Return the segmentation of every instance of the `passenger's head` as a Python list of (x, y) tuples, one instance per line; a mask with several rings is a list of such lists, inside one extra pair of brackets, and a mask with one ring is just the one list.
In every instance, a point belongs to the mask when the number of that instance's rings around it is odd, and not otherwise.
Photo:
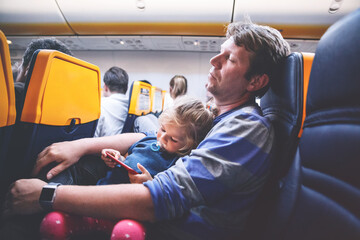
[(257, 97), (262, 97), (268, 89), (272, 80), (274, 73), (277, 69), (278, 64), (287, 56), (290, 54), (290, 46), (283, 38), (279, 31), (271, 27), (254, 24), (248, 18), (247, 22), (242, 22), (232, 23), (228, 26), (227, 35), (227, 39), (232, 38), (236, 45), (244, 48), (251, 53), (250, 56), (250, 65), (245, 77), (249, 82), (254, 77), (266, 74), (269, 78), (269, 84), (253, 93)]
[(31, 42), (27, 47), (23, 56), (21, 66), (20, 66), (16, 82), (25, 82), (28, 70), (29, 70), (30, 63), (32, 56), (36, 50), (43, 49), (56, 50), (72, 56), (73, 55), (71, 51), (69, 50), (67, 46), (60, 41), (54, 38), (39, 38), (41, 39), (36, 39)]
[(255, 97), (260, 97), (266, 92), (273, 77), (273, 73), (277, 70), (279, 64), (290, 52), (289, 44), (284, 40), (278, 31), (270, 27), (257, 25), (250, 22), (244, 23), (233, 23), (228, 26), (227, 39), (221, 46), (221, 52), (210, 60), (211, 67), (206, 85), (207, 90), (213, 95), (215, 102), (221, 113), (226, 110), (226, 106), (234, 106), (255, 100)]
[(174, 99), (178, 97), (179, 96), (185, 95), (187, 92), (187, 80), (184, 76), (180, 75), (175, 75), (170, 81), (169, 86), (170, 84), (170, 96)]
[(103, 80), (105, 85), (104, 88), (104, 96), (109, 96), (113, 93), (119, 93), (126, 94), (128, 87), (128, 75), (126, 71), (121, 68), (114, 66), (115, 67), (111, 67), (105, 74)]
[(166, 108), (159, 118), (160, 128), (157, 135), (157, 138), (163, 149), (171, 153), (176, 153), (181, 156), (190, 153), (191, 149), (196, 148), (199, 143), (203, 140), (210, 129), (212, 128), (213, 116), (211, 112), (205, 108), (204, 104), (199, 100), (186, 96), (182, 96), (175, 99), (173, 107)]

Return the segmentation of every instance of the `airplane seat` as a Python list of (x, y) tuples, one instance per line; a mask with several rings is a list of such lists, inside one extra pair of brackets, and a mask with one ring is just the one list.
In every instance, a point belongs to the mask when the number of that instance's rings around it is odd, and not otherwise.
[(15, 98), (15, 94), (13, 78), (11, 65), (10, 54), (8, 45), (7, 40), (5, 36), (0, 29), (0, 55), (1, 53), (0, 62), (0, 123), (0, 184), (1, 182), (0, 191), (0, 195), (3, 195), (3, 191), (7, 188), (3, 185), (7, 181), (6, 176), (6, 171), (4, 166), (8, 149), (9, 138), (11, 137), (16, 118)]
[(155, 86), (152, 86), (151, 91), (151, 99), (152, 97), (151, 106), (151, 114), (155, 115), (157, 118), (162, 113), (163, 109), (163, 93), (162, 89)]
[(166, 90), (162, 90), (161, 92), (162, 102), (162, 112), (164, 109), (165, 103), (165, 99), (167, 91)]
[(304, 117), (304, 99), (306, 98), (306, 94), (312, 62), (313, 60), (314, 54), (310, 53), (304, 53), (294, 52), (287, 57), (275, 76), (277, 80), (272, 82), (271, 86), (265, 95), (261, 99), (260, 105), (262, 109), (264, 116), (271, 120), (275, 130), (275, 141), (272, 152), (273, 166), (272, 173), (279, 179), (284, 176), (287, 171), (290, 167), (292, 158), (295, 153), (299, 138), (299, 135)]
[(360, 147), (360, 67), (359, 63), (360, 49), (360, 8), (358, 10), (346, 16), (329, 28), (318, 43), (311, 71), (306, 106), (306, 115), (302, 133), (293, 162), (285, 178), (269, 225), (266, 230), (264, 239), (360, 239)]
[(262, 232), (258, 228), (265, 225), (268, 220), (269, 212), (275, 203), (277, 194), (281, 186), (281, 179), (290, 167), (299, 139), (299, 134), (304, 116), (304, 98), (306, 98), (306, 94), (309, 78), (311, 66), (314, 54), (293, 52), (281, 63), (274, 76), (270, 88), (261, 99), (260, 103), (264, 116), (272, 122), (275, 132), (275, 138), (274, 145), (272, 149), (272, 165), (270, 175), (262, 193), (259, 197), (246, 228), (246, 234), (251, 239), (260, 239)]
[(134, 125), (135, 119), (139, 116), (145, 115), (151, 112), (151, 90), (152, 86), (150, 82), (146, 80), (137, 80), (139, 81), (134, 81), (131, 85), (129, 93), (129, 101), (128, 114), (125, 121), (122, 133), (134, 132)]
[[(98, 67), (89, 63), (63, 53), (53, 50), (38, 50), (34, 54), (30, 63), (30, 67), (25, 84), (25, 93), (22, 111), (20, 120), (16, 124), (11, 142), (12, 155), (8, 155), (8, 159), (12, 159), (6, 167), (8, 173), (12, 177), (12, 181), (18, 178), (28, 178), (36, 160), (38, 154), (46, 147), (56, 142), (67, 141), (87, 137), (92, 137), (95, 131), (98, 120), (100, 116), (100, 101), (101, 97), (100, 82), (100, 71)], [(48, 169), (44, 169), (44, 175)]]

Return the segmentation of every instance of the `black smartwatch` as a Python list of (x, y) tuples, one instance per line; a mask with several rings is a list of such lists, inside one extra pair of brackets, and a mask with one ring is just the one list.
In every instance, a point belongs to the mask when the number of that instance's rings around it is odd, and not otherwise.
[(39, 202), (41, 206), (44, 210), (50, 211), (53, 210), (53, 205), (55, 198), (56, 194), (56, 190), (59, 185), (62, 185), (59, 183), (50, 182), (42, 188), (41, 194), (39, 200)]

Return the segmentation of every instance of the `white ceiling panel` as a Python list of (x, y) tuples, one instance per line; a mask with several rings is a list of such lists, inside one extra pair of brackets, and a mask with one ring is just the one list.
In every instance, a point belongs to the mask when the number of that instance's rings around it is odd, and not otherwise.
[(206, 0), (182, 0), (180, 1), (168, 0), (88, 0), (57, 0), (58, 3), (65, 17), (69, 23), (90, 22), (98, 22), (102, 23), (107, 22), (230, 22), (232, 14), (233, 0), (212, 1)]
[[(271, 24), (281, 24), (320, 25), (330, 25), (332, 24), (342, 17), (360, 7), (360, 0), (303, 0), (299, 1), (289, 0), (273, 0), (269, 1), (265, 0), (235, 0), (234, 17), (234, 21), (239, 21), (243, 20), (245, 15), (249, 15), (253, 22)], [(329, 8), (335, 4), (333, 3), (337, 3), (339, 7), (338, 11), (334, 13), (329, 13)]]

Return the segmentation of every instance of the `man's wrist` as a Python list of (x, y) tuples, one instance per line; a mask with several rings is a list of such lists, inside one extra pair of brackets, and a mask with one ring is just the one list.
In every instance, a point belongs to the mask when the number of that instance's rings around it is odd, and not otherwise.
[(45, 210), (49, 211), (53, 210), (53, 206), (55, 199), (56, 195), (56, 191), (59, 185), (62, 185), (59, 183), (55, 183), (51, 182), (44, 186), (43, 187), (40, 195), (39, 202), (40, 206)]

